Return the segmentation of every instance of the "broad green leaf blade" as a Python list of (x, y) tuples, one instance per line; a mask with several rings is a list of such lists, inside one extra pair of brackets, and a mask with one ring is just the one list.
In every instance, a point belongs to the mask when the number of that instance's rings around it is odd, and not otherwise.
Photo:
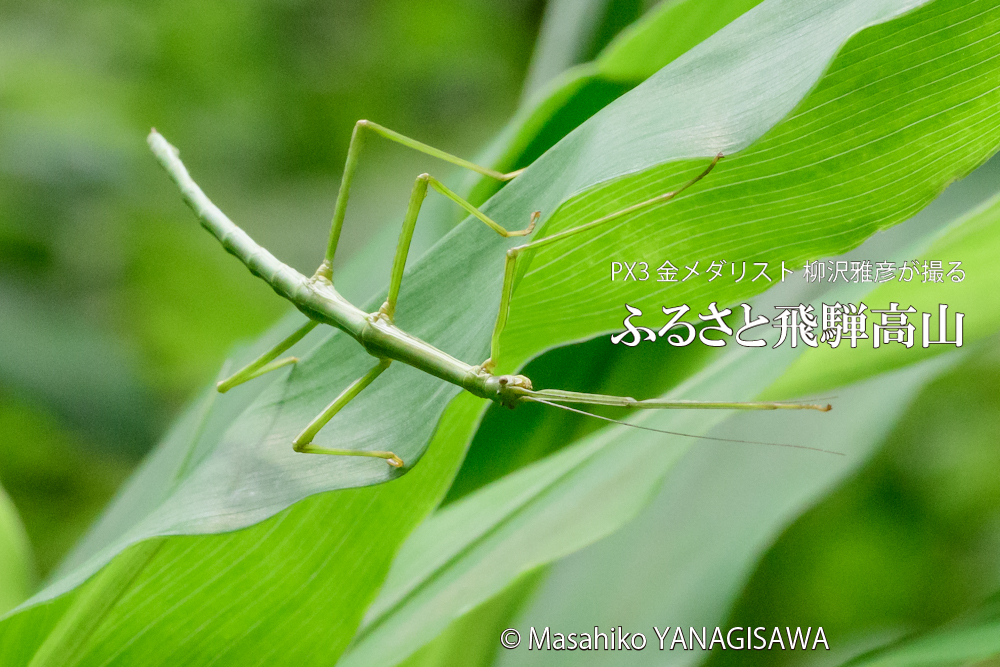
[[(722, 161), (710, 177), (674, 202), (538, 252), (517, 291), (503, 345), (516, 358), (534, 355), (556, 342), (576, 340), (619, 327), (623, 302), (655, 311), (665, 303), (736, 302), (759, 290), (761, 281), (714, 288), (701, 279), (678, 283), (609, 281), (611, 260), (648, 261), (651, 271), (669, 258), (678, 268), (701, 261), (701, 272), (714, 260), (770, 262), (771, 280), (783, 260), (792, 269), (807, 260), (843, 253), (874, 232), (908, 218), (932, 200), (951, 181), (969, 172), (994, 152), (1000, 140), (995, 111), (1000, 93), (1000, 71), (996, 66), (999, 9), (991, 2), (960, 3), (940, 0), (897, 20), (869, 29), (850, 41), (809, 96), (785, 119), (752, 146)], [(795, 97), (785, 83), (757, 73), (753, 56), (741, 52), (742, 38), (758, 20), (780, 20), (768, 14), (771, 2), (757, 7), (593, 118), (558, 146), (567, 149), (592, 130), (633, 150), (637, 162), (654, 153), (681, 155), (741, 149), (732, 132), (733, 124), (759, 125), (761, 133), (774, 123), (744, 99)], [(550, 234), (672, 189), (697, 173), (698, 165), (688, 162), (680, 174), (676, 164), (641, 171), (589, 191), (562, 207), (542, 232)], [(679, 120), (679, 124), (714, 136), (697, 147), (687, 142), (701, 132), (649, 133), (641, 146), (615, 134), (653, 110), (642, 105), (646, 101)], [(739, 65), (723, 73), (701, 71), (698, 56), (717, 40), (726, 44), (719, 58), (739, 58)], [(683, 87), (667, 79), (690, 68), (698, 70), (705, 87)], [(576, 164), (599, 162), (613, 170), (615, 157), (580, 149)], [(749, 89), (734, 80), (726, 81), (738, 93), (714, 90), (714, 81), (741, 74), (756, 82)], [(836, 26), (846, 17), (828, 3), (822, 9), (824, 25)], [(799, 4), (803, 14), (814, 10)]]
[[(675, 499), (674, 519), (665, 505), (654, 503), (639, 520), (610, 539), (555, 566), (535, 605), (520, 622), (567, 627), (586, 626), (601, 612), (639, 627), (667, 617), (690, 619), (683, 622), (711, 627), (723, 623), (727, 610), (757, 558), (777, 532), (852, 468), (790, 472), (781, 465), (744, 460), (741, 451), (733, 462), (730, 454), (709, 459), (689, 470), (686, 458), (662, 494)], [(1000, 309), (992, 307), (989, 294), (1000, 275), (992, 257), (999, 251), (1000, 203), (996, 198), (944, 229), (935, 242), (911, 246), (918, 257), (933, 256), (943, 248), (960, 248), (966, 239), (973, 240), (977, 252), (962, 254), (972, 260), (968, 267), (976, 279), (953, 286), (946, 300), (971, 304), (968, 315), (979, 318), (978, 333), (965, 343), (985, 345), (1000, 327)], [(900, 408), (894, 391), (914, 389), (934, 376), (937, 361), (952, 365), (955, 354), (935, 361), (932, 355), (916, 353), (901, 358), (889, 352), (881, 358), (869, 355), (865, 369), (852, 365), (849, 378), (858, 382), (876, 376), (882, 388), (869, 393), (862, 403), (873, 408), (871, 428), (852, 438), (857, 422), (829, 430), (845, 441), (866, 442), (869, 449), (880, 441), (868, 439), (891, 428)], [(812, 351), (799, 357), (766, 396), (786, 395), (790, 385), (800, 392), (830, 391), (832, 375), (824, 365), (811, 362), (812, 355), (833, 364), (824, 351)], [(920, 283), (896, 284), (888, 296), (880, 286), (869, 294), (856, 293), (845, 299), (842, 290), (834, 292), (839, 299), (885, 305), (876, 299), (893, 297), (936, 311), (938, 300), (921, 300)], [(804, 432), (786, 431), (780, 423), (768, 422), (768, 431), (737, 430), (741, 437), (802, 438)], [(668, 664), (695, 664), (700, 656), (677, 652)], [(574, 581), (603, 582), (587, 588), (588, 603), (582, 599)], [(918, 378), (904, 378), (892, 371), (905, 363)], [(838, 388), (835, 415), (843, 414), (845, 392)], [(641, 589), (618, 577), (627, 571), (632, 580), (650, 582)], [(674, 540), (663, 540), (664, 519)]]
[(1000, 655), (1000, 599), (996, 595), (977, 614), (945, 627), (902, 642), (898, 645), (879, 650), (850, 661), (845, 664), (854, 667), (943, 667), (974, 664), (990, 664), (985, 662)]
[[(353, 635), (362, 614), (383, 579), (399, 543), (441, 498), (462, 454), (468, 435), (450, 432), (448, 424), (469, 429), (468, 405), (459, 400), (441, 425), (442, 442), (413, 474), (393, 483), (312, 497), (249, 529), (215, 535), (168, 537), (113, 606), (105, 610), (81, 649), (66, 656), (51, 648), (58, 665), (102, 665), (263, 664), (329, 665), (335, 661)], [(69, 594), (31, 607), (5, 619), (0, 628), (0, 643), (4, 648), (4, 665), (26, 665), (41, 645), (53, 641), (50, 633), (65, 611), (102, 578), (95, 577)]]
[[(682, 459), (688, 447), (684, 440), (657, 436), (647, 439), (627, 431), (616, 433), (605, 430), (564, 451), (468, 496), (425, 522), (404, 546), (344, 665), (393, 665), (473, 605), (493, 595), (518, 576), (602, 537), (627, 521), (661, 483), (662, 476)], [(891, 377), (852, 402), (852, 390), (841, 391), (836, 414), (804, 426), (794, 417), (756, 419), (758, 430), (751, 435), (731, 427), (725, 437), (805, 442), (818, 446), (848, 448), (873, 446), (883, 429), (877, 422), (903, 408), (907, 399), (934, 370), (907, 378)], [(703, 373), (713, 380), (709, 391), (694, 391), (694, 395), (732, 392), (732, 377), (740, 377), (749, 391), (762, 387), (783, 365), (760, 354), (755, 361), (761, 368), (724, 367)], [(770, 456), (751, 446), (746, 457), (740, 452), (732, 474), (740, 475), (757, 465), (766, 470), (785, 470), (789, 464), (781, 455)], [(701, 434), (722, 416), (711, 419), (656, 419), (642, 423)], [(786, 455), (813, 473), (819, 470), (835, 479), (853, 468), (859, 457), (818, 465), (798, 462), (798, 452)], [(629, 480), (604, 489), (589, 478), (595, 471)], [(815, 479), (798, 470), (798, 494), (815, 493)], [(670, 551), (661, 544), (642, 552), (633, 546), (624, 550), (633, 555)], [(890, 386), (906, 394), (898, 403), (881, 395)], [(712, 461), (730, 456), (733, 445), (713, 449)], [(778, 508), (795, 507), (800, 498), (779, 498)], [(672, 494), (686, 504), (690, 501), (692, 488)], [(566, 588), (555, 595), (558, 600), (580, 588), (567, 582)], [(735, 481), (727, 477), (722, 485), (709, 485), (716, 495)], [(587, 586), (585, 595), (598, 594), (603, 585)], [(748, 535), (757, 525), (746, 521), (741, 534)], [(579, 464), (578, 456), (587, 456), (588, 467)], [(735, 551), (723, 547), (722, 553), (730, 558)], [(594, 582), (612, 574), (604, 571)], [(771, 486), (788, 493), (780, 483)], [(704, 497), (706, 507), (717, 506)], [(696, 443), (696, 448), (715, 443)]]

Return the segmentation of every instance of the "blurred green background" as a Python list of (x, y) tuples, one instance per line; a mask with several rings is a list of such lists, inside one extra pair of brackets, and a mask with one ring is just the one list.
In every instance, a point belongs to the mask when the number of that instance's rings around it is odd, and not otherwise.
[[(230, 347), (263, 331), (288, 308), (200, 229), (146, 149), (144, 137), (154, 124), (174, 144), (209, 195), (263, 245), (303, 272), (311, 272), (320, 258), (352, 124), (365, 117), (460, 156), (476, 156), (517, 108), (521, 94), (565, 66), (591, 57), (650, 3), (620, 2), (592, 27), (592, 40), (574, 56), (531, 64), (545, 5), (541, 0), (446, 0), (181, 2), (136, 4), (119, 1), (25, 2), (0, 0), (0, 481), (24, 522), (39, 580), (53, 568), (192, 394), (213, 379)], [(733, 625), (818, 625), (860, 647), (943, 622), (1000, 585), (1000, 355), (992, 351), (970, 359), (926, 390), (875, 460), (791, 526), (761, 562), (731, 617)], [(426, 168), (445, 176), (450, 170), (395, 145), (370, 141), (353, 194), (340, 261), (371, 262), (371, 281), (343, 288), (355, 300), (384, 281), (412, 178)], [(414, 256), (443, 229), (423, 229)], [(775, 654), (739, 655), (737, 660), (775, 660)]]

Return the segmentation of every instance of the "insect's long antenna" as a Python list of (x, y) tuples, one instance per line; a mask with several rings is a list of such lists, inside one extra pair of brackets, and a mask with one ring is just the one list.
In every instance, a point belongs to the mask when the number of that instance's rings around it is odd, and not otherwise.
[(833, 407), (828, 404), (818, 404), (788, 401), (774, 401), (740, 402), (662, 399), (658, 398), (639, 400), (626, 396), (595, 394), (562, 390), (544, 389), (542, 390), (520, 390), (519, 395), (524, 398), (539, 398), (561, 403), (575, 403), (639, 409), (728, 409), (751, 410), (814, 410), (824, 412), (830, 411)]
[(732, 439), (682, 433), (649, 427), (613, 419), (532, 396), (524, 396), (523, 400), (533, 401), (568, 411), (602, 420), (608, 422), (648, 431), (684, 437), (722, 442), (771, 446), (800, 449), (841, 456), (845, 456), (845, 453), (801, 445)]

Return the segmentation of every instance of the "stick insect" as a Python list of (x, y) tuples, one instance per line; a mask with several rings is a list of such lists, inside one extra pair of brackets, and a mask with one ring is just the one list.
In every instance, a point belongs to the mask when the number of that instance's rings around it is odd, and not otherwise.
[[(541, 213), (533, 212), (525, 228), (511, 232), (429, 174), (420, 174), (414, 182), (392, 266), (387, 299), (378, 310), (369, 314), (347, 301), (334, 288), (332, 266), (344, 221), (351, 186), (366, 134), (373, 134), (499, 181), (511, 181), (524, 170), (502, 173), (465, 160), (366, 120), (359, 120), (353, 129), (324, 259), (312, 277), (302, 275), (256, 243), (207, 198), (180, 160), (178, 150), (153, 128), (147, 140), (152, 152), (179, 188), (185, 202), (192, 208), (204, 227), (218, 239), (224, 248), (309, 318), (307, 323), (260, 357), (217, 385), (219, 393), (299, 360), (281, 356), (320, 323), (336, 327), (355, 339), (377, 362), (368, 372), (348, 386), (292, 440), (294, 452), (382, 458), (392, 467), (401, 468), (405, 462), (393, 452), (334, 449), (311, 444), (317, 433), (347, 404), (388, 368), (393, 360), (404, 363), (460, 387), (473, 394), (512, 408), (523, 402), (536, 402), (605, 419), (563, 404), (583, 404), (646, 409), (729, 409), (752, 410), (800, 409), (827, 411), (831, 406), (789, 402), (718, 402), (635, 398), (550, 389), (536, 390), (524, 375), (493, 375), (500, 353), (500, 341), (507, 319), (518, 256), (527, 251), (569, 240), (577, 234), (607, 224), (635, 212), (670, 201), (708, 175), (723, 155), (719, 154), (700, 173), (678, 188), (576, 227), (507, 249), (499, 311), (491, 339), (489, 359), (472, 366), (399, 329), (393, 321), (404, 269), (418, 214), (429, 188), (446, 197), (503, 237), (523, 237), (531, 234)], [(804, 449), (815, 449), (806, 446), (784, 445)]]

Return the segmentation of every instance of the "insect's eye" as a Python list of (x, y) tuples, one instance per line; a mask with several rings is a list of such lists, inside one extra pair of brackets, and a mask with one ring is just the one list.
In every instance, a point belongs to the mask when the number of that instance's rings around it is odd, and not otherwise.
[(504, 377), (499, 378), (499, 383), (501, 386), (505, 386), (508, 382), (508, 378)]

